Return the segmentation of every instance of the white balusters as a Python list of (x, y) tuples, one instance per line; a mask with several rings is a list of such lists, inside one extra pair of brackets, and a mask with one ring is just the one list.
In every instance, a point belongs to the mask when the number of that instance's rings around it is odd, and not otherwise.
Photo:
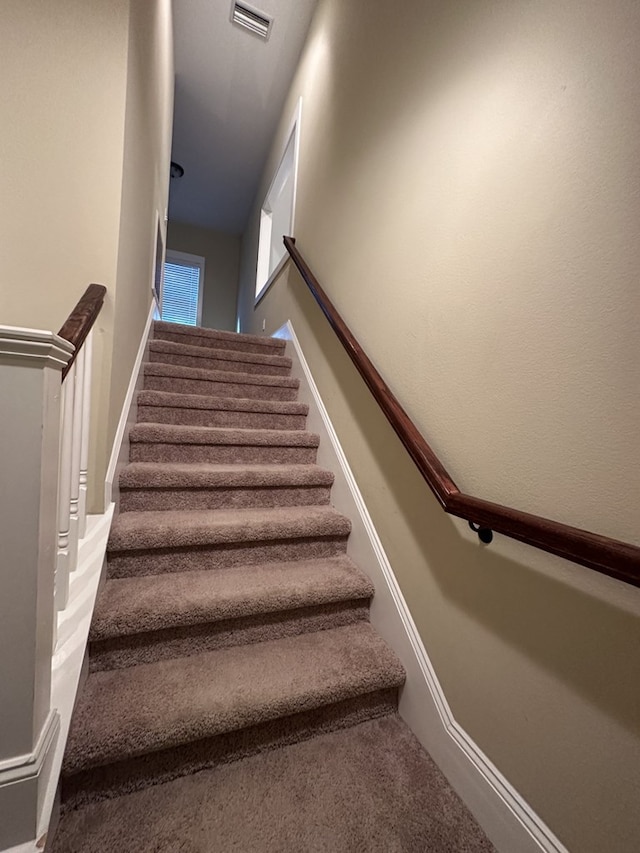
[(62, 390), (59, 483), (58, 490), (58, 544), (55, 583), (55, 603), (58, 610), (66, 608), (68, 602), (70, 563), (70, 516), (73, 428), (74, 395), (75, 387), (75, 363), (63, 381)]
[(55, 599), (57, 611), (65, 609), (68, 603), (70, 576), (77, 567), (79, 540), (83, 537), (86, 527), (87, 477), (89, 442), (91, 351), (91, 334), (79, 351), (62, 385), (59, 486), (58, 491), (58, 546), (55, 585)]
[(78, 510), (79, 522), (79, 538), (84, 538), (86, 530), (86, 514), (88, 483), (89, 430), (90, 418), (92, 364), (93, 332), (89, 333), (83, 348), (84, 356), (84, 373), (82, 405), (82, 428), (79, 483), (79, 506)]
[(79, 352), (74, 367), (74, 397), (72, 423), (71, 472), (69, 523), (69, 572), (74, 571), (77, 565), (78, 557), (79, 525), (79, 498), (82, 436), (83, 430), (83, 403), (85, 355), (83, 347)]
[[(57, 335), (49, 331), (0, 325), (0, 398), (3, 402), (1, 415), (0, 468), (5, 488), (0, 491), (0, 686), (11, 685), (11, 689), (2, 691), (0, 706), (0, 849), (35, 836), (55, 768), (53, 754), (59, 739), (60, 716), (51, 701), (52, 667), (59, 626), (61, 643), (69, 638), (77, 626), (79, 607), (84, 607), (82, 582), (87, 573), (77, 574), (71, 587), (72, 572), (90, 549), (88, 540), (80, 545), (86, 526), (91, 360), (91, 334), (83, 340), (97, 316), (106, 292), (104, 286), (91, 284)], [(63, 380), (63, 375), (74, 355), (75, 360)]]

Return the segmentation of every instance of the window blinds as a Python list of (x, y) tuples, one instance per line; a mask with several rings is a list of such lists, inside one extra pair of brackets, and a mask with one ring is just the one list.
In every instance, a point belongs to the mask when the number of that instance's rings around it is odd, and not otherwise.
[(164, 283), (162, 297), (162, 321), (173, 322), (188, 325), (196, 325), (198, 318), (198, 307), (200, 280), (200, 269), (199, 265), (182, 262), (166, 262), (164, 270)]

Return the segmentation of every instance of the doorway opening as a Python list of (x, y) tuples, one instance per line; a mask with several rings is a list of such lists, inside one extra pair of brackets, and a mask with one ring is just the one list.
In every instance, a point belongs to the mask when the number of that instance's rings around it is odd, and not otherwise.
[(278, 166), (261, 208), (256, 279), (255, 301), (258, 302), (275, 279), (284, 265), (288, 255), (283, 243), (283, 236), (294, 236), (295, 218), (295, 208), (299, 151), (300, 125), (302, 98), (298, 103)]

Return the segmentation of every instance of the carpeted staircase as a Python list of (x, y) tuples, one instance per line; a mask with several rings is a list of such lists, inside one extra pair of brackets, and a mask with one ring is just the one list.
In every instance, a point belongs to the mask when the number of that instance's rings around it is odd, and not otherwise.
[(398, 694), (405, 677), (402, 665), (369, 624), (370, 580), (346, 554), (351, 523), (329, 505), (333, 475), (315, 465), (319, 437), (305, 430), (307, 407), (296, 401), (298, 388), (281, 340), (156, 323), (138, 403), (138, 422), (130, 431), (130, 464), (120, 473), (120, 505), (108, 545), (107, 580), (99, 597), (90, 633), (88, 679), (76, 705), (63, 765), (62, 819), (55, 843), (57, 853), (81, 851), (257, 851), (490, 850), (492, 846), (396, 714)]

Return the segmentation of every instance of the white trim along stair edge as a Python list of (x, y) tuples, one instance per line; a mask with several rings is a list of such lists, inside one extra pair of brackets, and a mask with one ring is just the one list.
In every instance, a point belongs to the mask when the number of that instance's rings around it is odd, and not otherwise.
[(376, 589), (371, 610), (371, 623), (402, 660), (407, 672), (407, 683), (401, 694), (399, 712), (476, 818), (500, 853), (568, 853), (567, 849), (544, 822), (455, 719), (412, 617), (314, 380), (291, 322), (287, 321), (273, 336), (287, 340), (287, 353), (293, 360), (292, 376), (300, 380), (299, 401), (310, 404), (307, 429), (320, 434), (318, 464), (333, 471), (336, 477), (331, 494), (332, 505), (350, 518), (353, 526), (348, 545), (348, 553), (369, 575)]
[(144, 378), (142, 366), (148, 354), (148, 345), (153, 336), (153, 322), (156, 309), (155, 299), (150, 308), (128, 386), (115, 435), (110, 459), (105, 480), (105, 507), (113, 502), (117, 504), (119, 495), (117, 485), (117, 479), (120, 469), (128, 463), (129, 449), (128, 434), (130, 426), (136, 421), (137, 413), (136, 392), (142, 389)]

